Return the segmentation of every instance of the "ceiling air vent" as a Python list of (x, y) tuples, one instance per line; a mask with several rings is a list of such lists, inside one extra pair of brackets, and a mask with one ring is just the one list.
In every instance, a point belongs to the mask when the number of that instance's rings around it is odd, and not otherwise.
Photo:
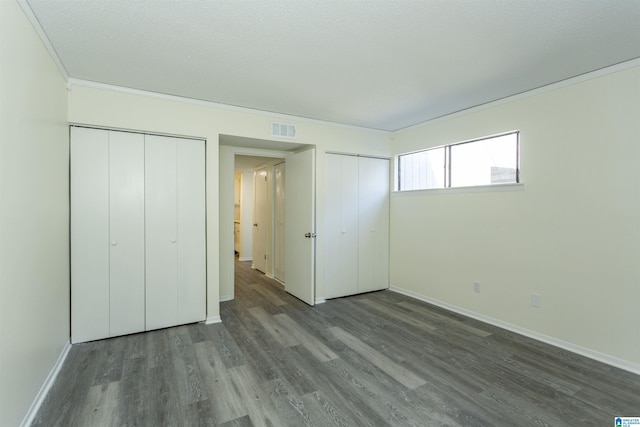
[(296, 138), (296, 129), (295, 125), (281, 123), (273, 122), (272, 125), (272, 136), (277, 137), (289, 138), (294, 139)]

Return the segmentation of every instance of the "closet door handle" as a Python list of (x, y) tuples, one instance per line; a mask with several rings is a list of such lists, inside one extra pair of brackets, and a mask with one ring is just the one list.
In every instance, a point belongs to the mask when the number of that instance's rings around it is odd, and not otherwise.
[(171, 241), (171, 243), (176, 243), (176, 238), (172, 238)]
[(117, 241), (116, 240), (112, 240), (111, 242), (111, 246), (115, 246), (117, 245)]

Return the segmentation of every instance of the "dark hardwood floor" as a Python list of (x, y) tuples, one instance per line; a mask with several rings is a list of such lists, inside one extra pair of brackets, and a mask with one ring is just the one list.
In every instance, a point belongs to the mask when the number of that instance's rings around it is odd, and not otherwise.
[(389, 291), (384, 291), (332, 300), (312, 308), (283, 292), (282, 286), (251, 269), (248, 263), (236, 262), (236, 300), (221, 303), (222, 324), (197, 324), (75, 345), (37, 416), (33, 426), (406, 426), (613, 426), (614, 416), (640, 416), (640, 377), (629, 373)]

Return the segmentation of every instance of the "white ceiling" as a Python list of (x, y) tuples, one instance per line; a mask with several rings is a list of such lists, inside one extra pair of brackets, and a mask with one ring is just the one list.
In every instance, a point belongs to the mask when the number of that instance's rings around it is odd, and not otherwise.
[(79, 79), (364, 127), (391, 131), (619, 63), (640, 57), (640, 0), (370, 0), (297, 0), (101, 0), (27, 0), (71, 79)]

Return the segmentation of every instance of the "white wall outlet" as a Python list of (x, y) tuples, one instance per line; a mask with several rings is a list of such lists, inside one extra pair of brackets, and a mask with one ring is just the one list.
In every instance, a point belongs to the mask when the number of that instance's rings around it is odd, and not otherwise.
[(537, 293), (531, 293), (530, 300), (532, 308), (533, 307), (540, 308), (541, 306), (541, 295)]
[(473, 289), (475, 293), (480, 293), (480, 283), (476, 281), (476, 282), (473, 283)]

